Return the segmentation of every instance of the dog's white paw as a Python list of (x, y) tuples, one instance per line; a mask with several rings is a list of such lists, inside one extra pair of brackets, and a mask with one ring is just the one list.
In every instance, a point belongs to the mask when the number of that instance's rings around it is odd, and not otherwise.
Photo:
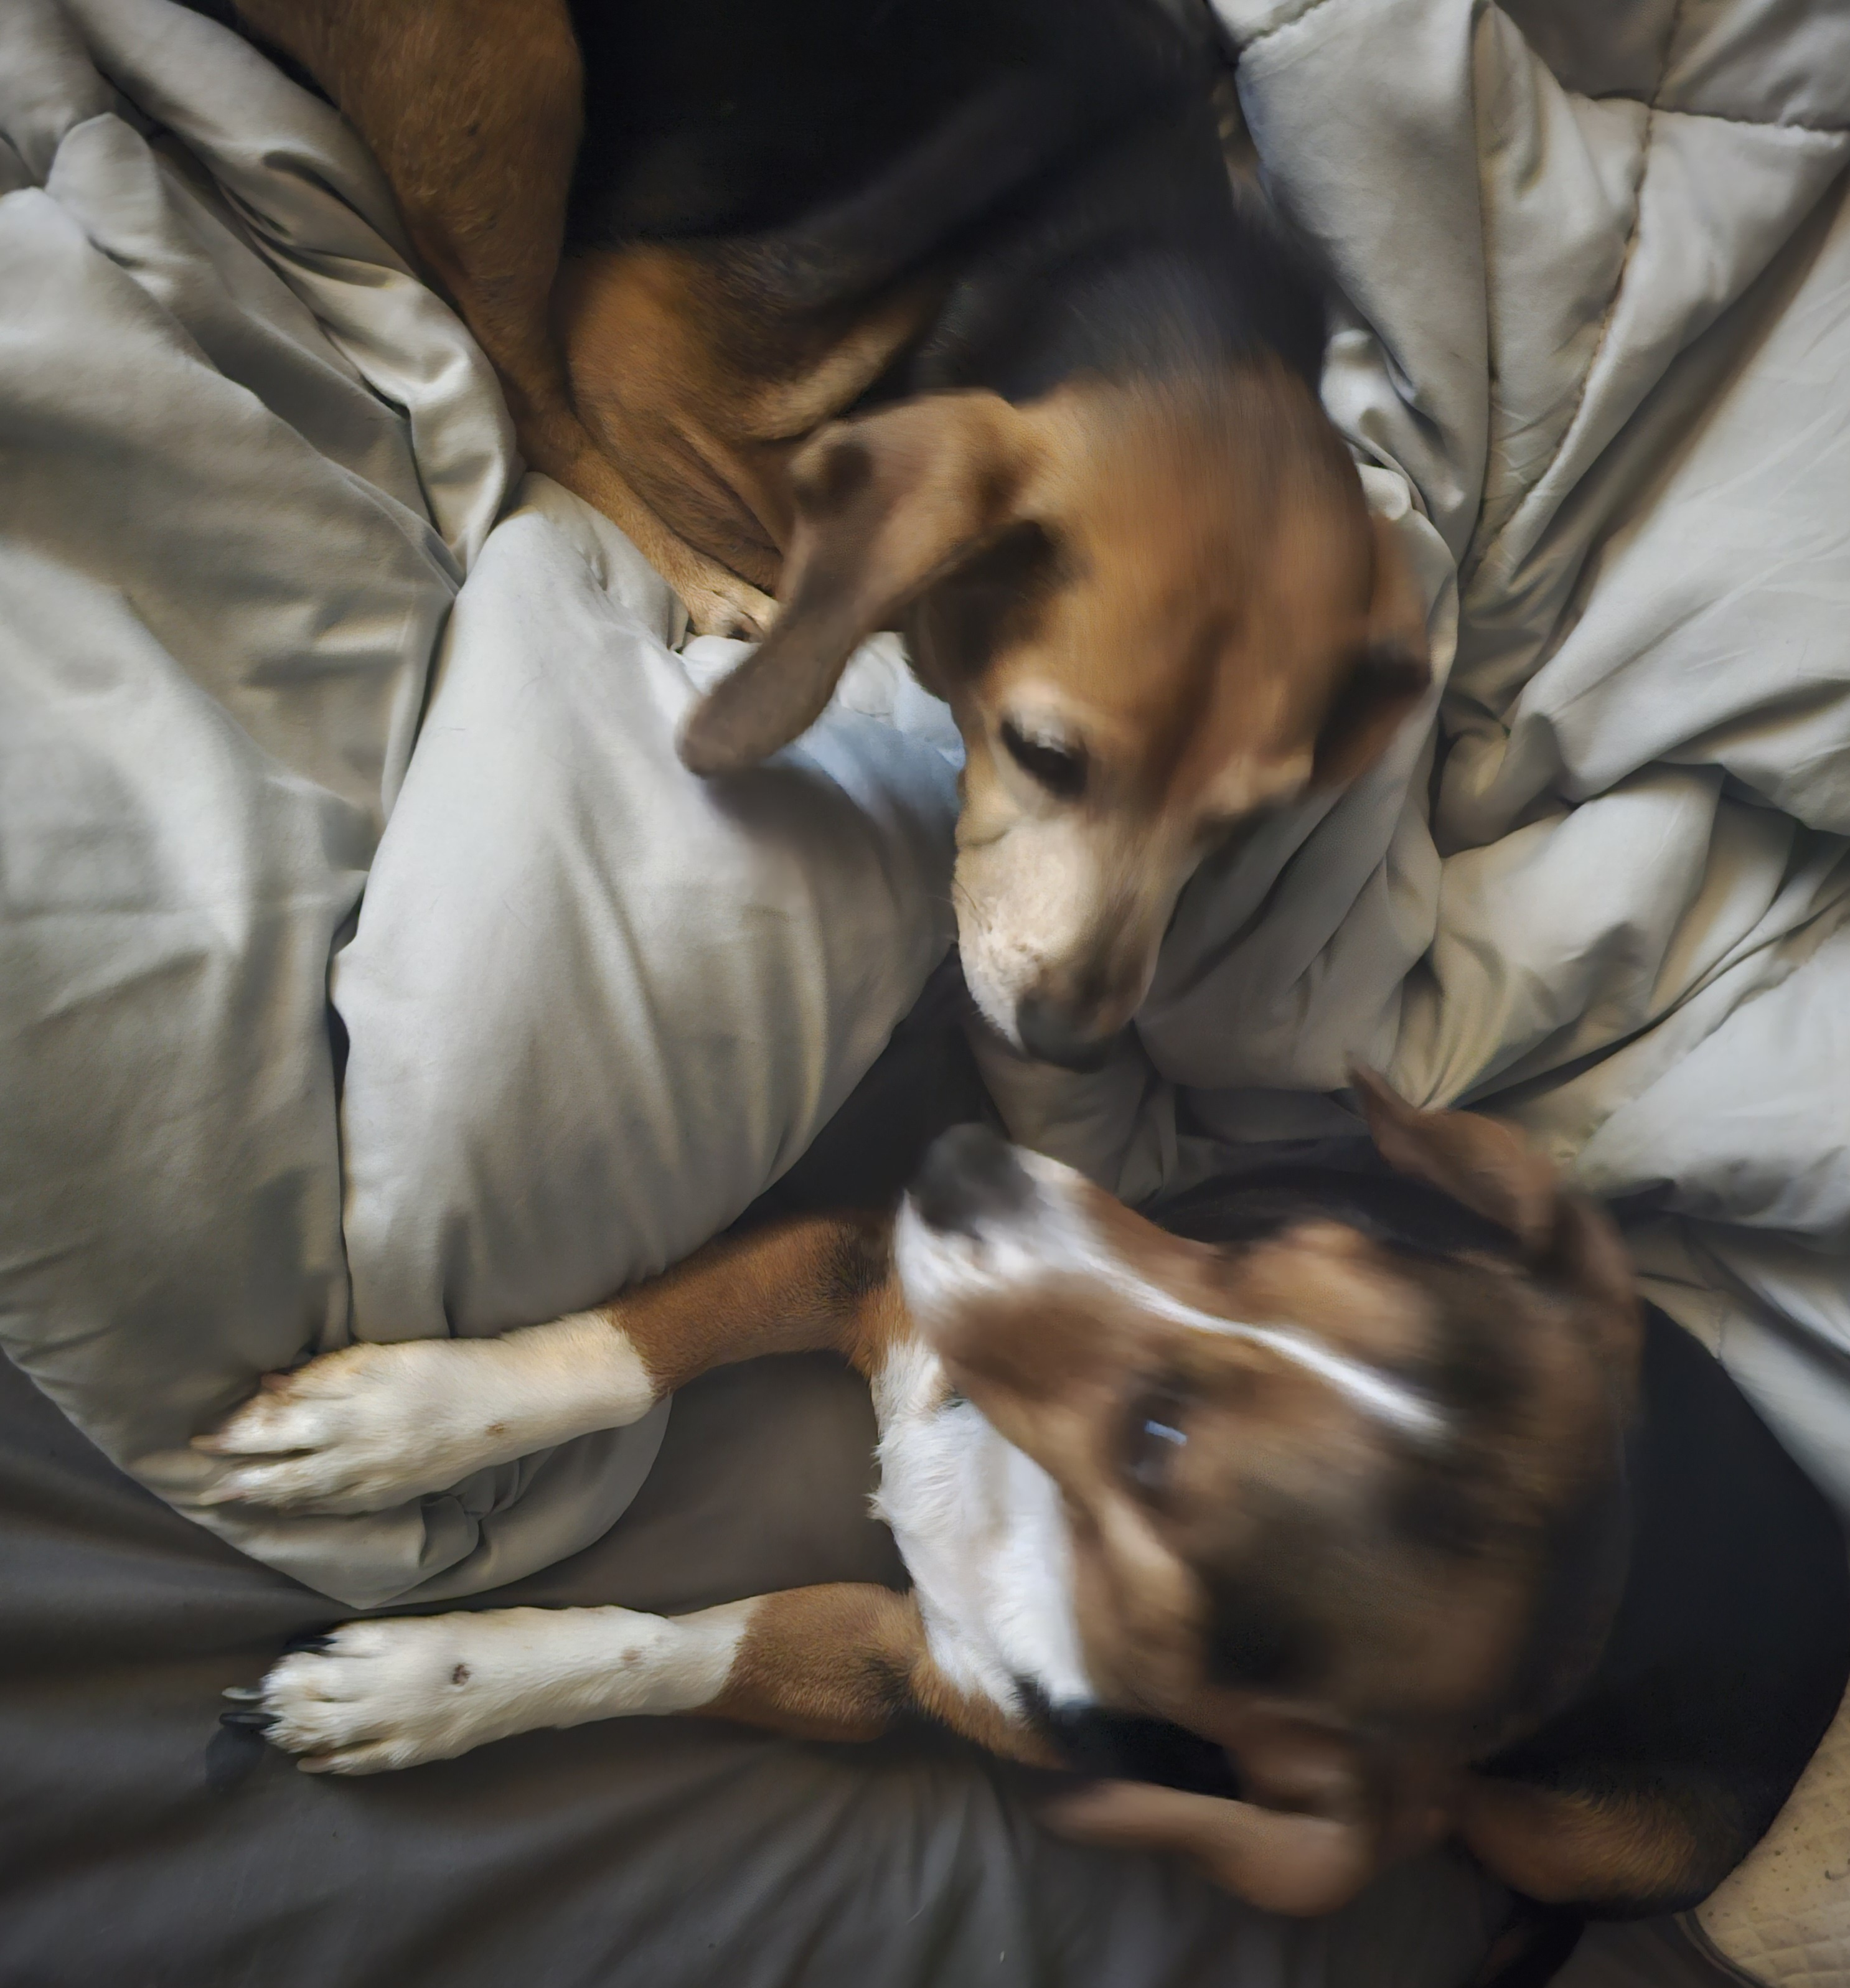
[(509, 1429), (496, 1413), (500, 1397), (491, 1362), (482, 1357), (489, 1343), (435, 1340), (355, 1346), (322, 1357), (294, 1372), (265, 1375), (257, 1393), (215, 1432), (195, 1439), (194, 1449), (227, 1459), (231, 1467), (198, 1497), (204, 1505), (246, 1501), (281, 1509), (335, 1513), (377, 1511), (455, 1484), (484, 1464), (504, 1460)]
[(455, 1756), (483, 1742), (545, 1721), (544, 1717), (519, 1717), (518, 1682), (473, 1648), (475, 1618), (460, 1615), (356, 1623), (333, 1631), (287, 1654), (265, 1676), (255, 1699), (269, 1740), (299, 1759), (305, 1771), (357, 1774), (392, 1770)]
[(394, 1770), (459, 1754), (479, 1744), (521, 1732), (618, 1715), (683, 1711), (709, 1702), (722, 1686), (753, 1605), (745, 1602), (675, 1621), (617, 1608), (558, 1610), (524, 1608), (353, 1623), (308, 1640), (279, 1660), (256, 1689), (227, 1693), (244, 1708), (228, 1716), (234, 1723), (257, 1726), (308, 1771), (357, 1774)]

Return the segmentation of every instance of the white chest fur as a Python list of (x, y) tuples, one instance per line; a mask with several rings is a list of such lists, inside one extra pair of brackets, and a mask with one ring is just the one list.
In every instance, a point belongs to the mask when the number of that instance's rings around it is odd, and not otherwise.
[(1018, 1680), (1032, 1681), (1057, 1705), (1092, 1702), (1094, 1694), (1083, 1665), (1072, 1599), (1070, 1540), (1059, 1492), (1052, 1479), (1027, 1456), (1003, 1439), (969, 1403), (953, 1398), (938, 1356), (916, 1340), (895, 1346), (873, 1383), (881, 1479), (874, 1509), (891, 1527), (913, 1581), (933, 1658), (949, 1681), (1015, 1711)]

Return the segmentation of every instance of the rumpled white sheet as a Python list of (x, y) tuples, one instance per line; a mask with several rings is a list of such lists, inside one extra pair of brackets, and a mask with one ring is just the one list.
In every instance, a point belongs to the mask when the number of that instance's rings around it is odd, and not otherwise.
[[(675, 657), (676, 604), (621, 534), (542, 478), (516, 485), (510, 427), (492, 374), (456, 317), (409, 272), (386, 188), (342, 120), (222, 28), (161, 0), (3, 0), (0, 32), (0, 1345), (118, 1464), (249, 1552), (354, 1606), (478, 1591), (568, 1554), (606, 1530), (648, 1473), (666, 1410), (383, 1514), (322, 1520), (197, 1504), (221, 1467), (186, 1447), (271, 1368), (347, 1340), (493, 1331), (590, 1303), (675, 1259), (727, 1223), (797, 1156), (875, 1056), (946, 945), (954, 773), (943, 711), (910, 685), (891, 647), (857, 661), (835, 705), (802, 746), (723, 793), (685, 773), (671, 742), (698, 673), (729, 656)], [(350, 1048), (338, 1115), (328, 1015), (330, 982)]]

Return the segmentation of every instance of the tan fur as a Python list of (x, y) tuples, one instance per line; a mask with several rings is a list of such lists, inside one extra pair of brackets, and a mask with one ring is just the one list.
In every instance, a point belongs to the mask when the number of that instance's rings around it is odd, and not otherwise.
[(1047, 1767), (1059, 1764), (1047, 1748), (1009, 1719), (993, 1702), (961, 1691), (944, 1678), (930, 1658), (916, 1600), (868, 1584), (838, 1584), (784, 1591), (757, 1604), (721, 1696), (699, 1712), (820, 1739), (859, 1741), (878, 1737), (903, 1712), (932, 1718), (999, 1755)]
[(551, 324), (551, 301), (563, 242), (566, 198), (582, 132), (582, 67), (565, 0), (239, 0), (240, 12), (256, 32), (302, 63), (326, 88), (370, 147), (392, 188), (415, 248), (446, 289), (502, 380), (525, 458), (612, 519), (680, 593), (697, 628), (712, 633), (757, 633), (769, 623), (772, 608), (764, 594), (671, 528), (638, 491), (628, 464), (599, 445), (576, 405)]
[(1604, 1799), (1476, 1777), (1468, 1784), (1459, 1804), (1459, 1833), (1475, 1854), (1513, 1888), (1544, 1903), (1615, 1904), (1635, 1909), (1685, 1895), (1692, 1888), (1691, 1878), (1713, 1861), (1717, 1845), (1703, 1842), (1690, 1821), (1666, 1800), (1651, 1795), (1622, 1791)]
[(856, 307), (800, 311), (774, 306), (724, 248), (638, 242), (617, 250), (572, 255), (563, 264), (553, 308), (575, 405), (600, 447), (615, 461), (629, 465), (638, 489), (678, 534), (769, 593), (776, 591), (793, 521), (785, 466), (815, 428), (862, 395), (919, 326), (932, 286), (909, 284)]
[(905, 1316), (891, 1280), (886, 1224), (875, 1217), (800, 1217), (768, 1225), (740, 1237), (722, 1236), (661, 1276), (600, 1308), (599, 1314), (628, 1337), (660, 1393), (671, 1393), (713, 1368), (771, 1354), (815, 1350), (840, 1351), (864, 1374), (877, 1365), (891, 1335), (905, 1329)]

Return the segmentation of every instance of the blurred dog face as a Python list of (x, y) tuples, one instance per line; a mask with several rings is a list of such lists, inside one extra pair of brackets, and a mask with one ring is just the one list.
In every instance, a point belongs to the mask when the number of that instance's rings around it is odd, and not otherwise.
[(1622, 1251), (1601, 1215), (1558, 1194), (1543, 1165), (1488, 1121), (1412, 1111), (1385, 1092), (1372, 1108), (1388, 1157), (1456, 1192), (1520, 1239), (1511, 1254), (1440, 1260), (1402, 1256), (1334, 1221), (1310, 1220), (1234, 1251), (1172, 1238), (1056, 1164), (992, 1144), (959, 1192), (915, 1193), (901, 1217), (896, 1259), (908, 1307), (961, 1388), (1002, 1435), (1040, 1464), (1061, 1489), (1073, 1541), (1075, 1606), (1089, 1672), (1104, 1704), (1161, 1717), (1226, 1744), (1250, 1771), (1250, 1745), (1281, 1725), (1465, 1757), (1501, 1716), (1531, 1624), (1551, 1526), (1609, 1467), (1636, 1364), (1637, 1311)]
[(1354, 467), (1308, 387), (1281, 366), (1267, 363), (1182, 380), (1075, 383), (1023, 407), (981, 392), (931, 396), (822, 431), (790, 468), (796, 508), (778, 624), (756, 655), (712, 693), (684, 734), (684, 756), (702, 772), (749, 762), (786, 742), (819, 713), (854, 646), (876, 628), (903, 622), (921, 678), (951, 702), (967, 749), (955, 890), (963, 968), (978, 1006), (1008, 1041), (1047, 1060), (1083, 1065), (1103, 1051), (1142, 1000), (1177, 894), (1209, 848), (1267, 811), (1351, 779), (1378, 754), (1428, 683), (1422, 604), (1387, 533), (1369, 519)]
[(1183, 388), (1075, 398), (1043, 415), (1054, 441), (1030, 517), (921, 599), (910, 626), (919, 671), (952, 704), (967, 748), (955, 888), (962, 963), (973, 996), (993, 1026), (1015, 1046), (1051, 1061), (1081, 1065), (1104, 1050), (1142, 1002), (1178, 894), (1207, 851), (1266, 814), (1351, 778), (1383, 746), (1427, 683), (1420, 617), (1392, 545), (1368, 517), (1353, 466), (1305, 388), (1280, 370)]

